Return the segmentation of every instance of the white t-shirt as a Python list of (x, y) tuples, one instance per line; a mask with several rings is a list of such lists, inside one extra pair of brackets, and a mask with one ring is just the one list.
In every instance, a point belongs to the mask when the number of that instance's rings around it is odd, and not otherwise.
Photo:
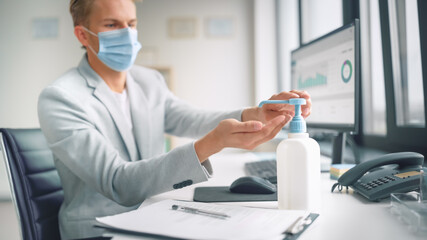
[(124, 115), (127, 123), (130, 129), (134, 128), (133, 127), (131, 115), (130, 104), (129, 98), (126, 89), (124, 89), (122, 93), (113, 92), (115, 97), (119, 104), (122, 112)]

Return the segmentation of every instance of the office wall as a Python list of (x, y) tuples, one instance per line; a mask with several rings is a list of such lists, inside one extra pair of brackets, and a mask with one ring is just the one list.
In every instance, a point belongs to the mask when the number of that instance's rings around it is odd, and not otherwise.
[[(68, 12), (68, 1), (42, 0), (38, 1), (22, 0), (13, 1), (7, 0), (2, 0), (0, 4), (0, 29), (1, 33), (0, 44), (0, 127), (39, 127), (37, 116), (36, 106), (39, 93), (46, 85), (68, 69), (76, 65), (81, 57), (83, 51), (79, 50), (79, 46), (73, 34), (72, 22)], [(58, 37), (46, 39), (35, 39), (32, 35), (32, 21), (43, 18), (57, 18), (59, 24)]]
[(255, 101), (258, 103), (266, 99), (270, 98), (272, 94), (276, 93), (278, 88), (277, 79), (278, 75), (277, 56), (276, 22), (276, 16), (275, 12), (276, 2), (275, 0), (254, 0), (254, 27), (255, 35), (254, 33), (255, 71)]
[[(242, 0), (179, 0), (145, 0), (138, 4), (138, 24), (139, 36), (143, 46), (142, 53), (152, 54), (154, 65), (170, 67), (172, 71), (172, 77), (175, 95), (191, 102), (197, 106), (208, 109), (233, 109), (253, 105), (253, 25), (253, 19), (252, 1)], [(206, 35), (205, 19), (213, 17), (231, 18), (234, 28), (232, 36), (220, 38), (211, 38)], [(177, 18), (187, 18), (194, 19), (196, 23), (195, 37), (187, 38), (176, 38), (170, 37), (168, 28), (169, 20)], [(136, 60), (143, 64), (147, 58), (140, 59)]]

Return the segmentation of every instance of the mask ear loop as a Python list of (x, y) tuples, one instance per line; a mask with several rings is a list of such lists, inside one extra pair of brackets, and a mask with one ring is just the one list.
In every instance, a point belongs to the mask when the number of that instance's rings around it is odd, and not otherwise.
[[(96, 37), (98, 38), (97, 34), (94, 33), (84, 26), (81, 26), (84, 30)], [(89, 49), (96, 55), (99, 54), (95, 52), (93, 48), (89, 45), (88, 44)]]

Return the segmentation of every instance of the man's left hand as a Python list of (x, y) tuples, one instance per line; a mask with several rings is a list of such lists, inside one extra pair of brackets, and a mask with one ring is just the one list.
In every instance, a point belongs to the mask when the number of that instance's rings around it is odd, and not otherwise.
[[(295, 113), (293, 105), (285, 104), (264, 104), (261, 108), (257, 107), (247, 109), (243, 111), (242, 116), (242, 121), (257, 120), (266, 123), (280, 115), (289, 115), (294, 116)], [(306, 104), (301, 106), (302, 116), (305, 118), (309, 116), (311, 112), (311, 104), (312, 106), (310, 95), (305, 91), (293, 90), (285, 93), (285, 91), (278, 94), (273, 95), (269, 100), (288, 100), (292, 98), (302, 98), (306, 99)]]

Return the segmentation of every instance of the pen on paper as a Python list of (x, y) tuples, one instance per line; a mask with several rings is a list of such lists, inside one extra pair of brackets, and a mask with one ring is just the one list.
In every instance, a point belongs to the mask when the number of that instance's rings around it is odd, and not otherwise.
[(224, 219), (230, 218), (230, 216), (223, 213), (212, 211), (205, 210), (189, 207), (174, 205), (176, 204), (172, 205), (172, 210), (179, 210), (190, 213), (203, 215), (226, 220)]

